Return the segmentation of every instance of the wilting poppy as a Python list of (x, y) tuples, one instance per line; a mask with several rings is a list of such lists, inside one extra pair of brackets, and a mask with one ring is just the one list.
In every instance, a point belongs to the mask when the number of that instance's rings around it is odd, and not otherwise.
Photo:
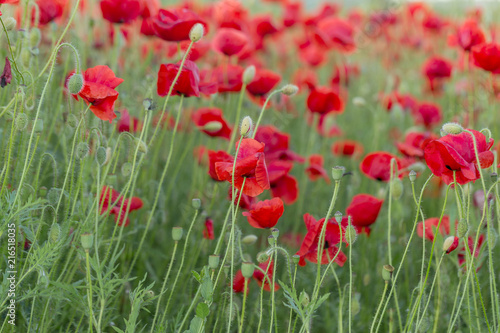
[(220, 137), (229, 140), (231, 134), (231, 130), (226, 121), (223, 117), (222, 110), (215, 108), (201, 108), (192, 113), (192, 119), (196, 126), (204, 133), (212, 137)]
[(314, 181), (320, 178), (324, 178), (327, 183), (330, 183), (330, 179), (326, 171), (323, 166), (324, 162), (323, 156), (318, 154), (314, 154), (309, 157), (308, 162), (309, 160), (309, 165), (305, 170), (310, 180)]
[(2, 75), (1, 74), (0, 81), (0, 85), (2, 88), (11, 83), (12, 78), (11, 65), (9, 60), (7, 56), (5, 59), (5, 64)]
[(373, 196), (366, 194), (358, 194), (353, 197), (346, 211), (347, 216), (343, 217), (342, 225), (345, 226), (348, 224), (348, 219), (347, 215), (351, 217), (351, 224), (355, 227), (359, 229), (359, 232), (365, 232), (368, 236), (371, 231), (370, 227), (376, 220), (378, 216), (384, 201), (377, 198)]
[[(125, 215), (129, 212), (139, 209), (144, 205), (141, 199), (137, 197), (133, 197), (130, 199), (123, 199), (120, 193), (113, 189), (107, 186), (103, 186), (100, 196), (100, 200), (101, 214), (109, 213), (115, 215), (115, 219), (119, 226), (128, 226), (130, 222), (128, 215), (125, 221)], [(113, 206), (109, 206), (115, 203), (117, 203)]]
[[(184, 65), (176, 83), (172, 91), (171, 95), (185, 95), (183, 97), (200, 96), (200, 92), (209, 95), (216, 92), (217, 88), (214, 84), (201, 84), (199, 71), (197, 65), (193, 62), (189, 60), (185, 60)], [(180, 66), (180, 62), (177, 64), (161, 64), (158, 74), (157, 89), (157, 94), (163, 97), (167, 95), (176, 76)]]
[(478, 67), (486, 71), (496, 73), (500, 71), (500, 44), (494, 43), (487, 43), (472, 47), (472, 55), (474, 64)]
[[(436, 231), (439, 224), (439, 218), (433, 217), (434, 218), (429, 218), (425, 220), (425, 238), (431, 241), (433, 241), (436, 235)], [(448, 215), (444, 215), (441, 221), (440, 230), (441, 235), (448, 235), (450, 232), (450, 220)], [(424, 222), (419, 222), (417, 226), (417, 232), (418, 236), (422, 238), (424, 235)]]
[(205, 226), (203, 230), (203, 238), (211, 240), (215, 239), (214, 238), (214, 233), (213, 220), (209, 218), (206, 218), (205, 222)]
[(280, 198), (271, 198), (273, 199), (261, 201), (252, 206), (248, 212), (243, 212), (242, 215), (247, 217), (247, 219), (250, 225), (255, 228), (267, 228), (265, 229), (273, 228), (277, 223), (279, 219), (282, 215), (284, 211), (284, 207), (283, 202)]
[(229, 28), (221, 28), (217, 30), (217, 31), (212, 41), (212, 46), (215, 51), (219, 53), (223, 54), (227, 56), (231, 56), (236, 55), (242, 51), (245, 46), (249, 41), (249, 39), (247, 35), (241, 31), (235, 29)]
[(270, 92), (281, 80), (281, 76), (278, 74), (270, 70), (260, 68), (256, 70), (255, 76), (251, 83), (248, 84), (246, 88), (249, 93), (254, 96), (262, 96)]
[(494, 141), (491, 137), (488, 143), (485, 136), (480, 132), (469, 129), (474, 135), (479, 155), (480, 166), (478, 166), (472, 137), (469, 133), (465, 132), (456, 135), (448, 134), (436, 140), (430, 141), (426, 146), (424, 152), (424, 157), (427, 164), (434, 175), (441, 177), (446, 184), (451, 184), (454, 180), (454, 171), (455, 173), (457, 182), (462, 185), (480, 178), (479, 167), (484, 169), (489, 167), (493, 164), (494, 156), (490, 149), (493, 145)]
[(198, 23), (203, 24), (205, 29), (205, 33), (207, 32), (208, 26), (195, 12), (185, 8), (175, 9), (170, 10), (160, 9), (157, 14), (153, 19), (152, 26), (157, 36), (164, 40), (178, 42), (178, 41), (189, 40), (189, 34), (192, 27)]
[(385, 152), (374, 152), (365, 156), (360, 165), (361, 171), (368, 177), (372, 179), (388, 182), (391, 178), (390, 171), (390, 164), (392, 159), (396, 157), (396, 164), (393, 168), (394, 173), (396, 176), (401, 166), (401, 161), (395, 156), (389, 153)]
[(140, 1), (136, 0), (104, 0), (100, 2), (101, 10), (104, 18), (112, 23), (128, 23), (132, 21), (140, 15), (141, 9), (141, 5)]

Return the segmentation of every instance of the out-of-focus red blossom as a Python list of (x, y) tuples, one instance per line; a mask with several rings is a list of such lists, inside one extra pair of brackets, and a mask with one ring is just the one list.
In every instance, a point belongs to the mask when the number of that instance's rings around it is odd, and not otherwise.
[(117, 128), (118, 132), (137, 132), (139, 129), (139, 119), (135, 117), (130, 117), (130, 115), (127, 109), (125, 109), (120, 112), (120, 118), (117, 124)]
[(323, 166), (324, 162), (323, 156), (318, 154), (313, 154), (308, 158), (309, 164), (309, 165), (305, 170), (310, 180), (314, 181), (320, 178), (324, 178), (327, 183), (330, 183), (330, 179), (326, 171)]
[[(468, 245), (471, 256), (474, 252), (474, 256), (476, 258), (479, 256), (481, 248), (482, 247), (485, 240), (485, 235), (481, 234), (478, 239), (476, 251), (475, 252), (474, 251), (474, 245), (475, 237), (473, 236), (468, 236)], [(465, 264), (466, 263), (465, 254), (466, 249), (464, 245), (457, 254), (459, 266), (461, 266)], [(478, 271), (480, 267), (477, 267)]]
[(284, 6), (283, 10), (283, 25), (286, 27), (290, 27), (300, 22), (302, 9), (302, 2), (298, 1), (292, 2), (294, 1), (288, 1), (282, 5)]
[[(123, 199), (120, 193), (112, 188), (107, 186), (103, 186), (101, 191), (100, 198), (101, 215), (107, 213), (115, 215), (115, 219), (119, 226), (128, 226), (130, 222), (128, 215), (125, 220), (126, 213), (142, 208), (143, 204), (142, 200), (137, 197), (133, 197), (130, 199)], [(110, 206), (115, 203), (116, 202), (115, 206)]]
[(270, 184), (271, 190), (273, 197), (278, 197), (282, 199), (286, 204), (291, 205), (297, 200), (298, 196), (298, 183), (294, 176), (289, 175), (290, 170), (292, 169), (293, 165), (290, 161), (278, 160), (273, 160), (267, 164)]
[(213, 180), (220, 181), (224, 181), (220, 179), (219, 178), (216, 171), (215, 164), (218, 162), (229, 162), (234, 160), (232, 156), (224, 151), (214, 151), (210, 150), (208, 151), (209, 161), (209, 169), (208, 173)]
[(241, 31), (231, 28), (221, 28), (217, 30), (217, 31), (212, 41), (212, 46), (215, 51), (219, 53), (223, 54), (227, 56), (231, 56), (236, 55), (242, 51), (245, 46), (249, 41), (249, 39), (247, 35)]
[(293, 76), (293, 78), (292, 82), (298, 86), (299, 88), (303, 88), (307, 87), (309, 90), (314, 89), (314, 88), (318, 83), (317, 74), (314, 70), (307, 68), (299, 68), (297, 70)]
[(189, 33), (191, 29), (195, 24), (200, 23), (204, 25), (205, 35), (208, 31), (208, 26), (206, 22), (202, 20), (198, 14), (188, 9), (184, 8), (176, 9), (175, 8), (170, 10), (160, 9), (157, 14), (153, 19), (152, 26), (157, 36), (164, 40), (177, 42), (180, 41), (189, 40)]
[(307, 105), (309, 110), (314, 113), (318, 113), (321, 115), (325, 115), (331, 112), (338, 113), (338, 114), (343, 113), (344, 109), (344, 103), (341, 98), (339, 94), (334, 90), (330, 88), (326, 87), (315, 87), (310, 93), (307, 99)]
[[(389, 153), (385, 152), (374, 152), (365, 156), (360, 165), (361, 171), (368, 177), (372, 179), (388, 182), (391, 178), (390, 171), (390, 164), (392, 159), (395, 158), (396, 160), (396, 165), (393, 171), (396, 175), (401, 168), (401, 161), (395, 156)], [(400, 179), (402, 176), (400, 173), (399, 175)]]
[(328, 17), (318, 22), (315, 36), (317, 41), (322, 45), (329, 48), (335, 48), (341, 51), (348, 52), (353, 51), (355, 47), (354, 29), (349, 22), (346, 21), (337, 17)]
[(261, 14), (263, 15), (258, 15), (253, 18), (250, 23), (251, 26), (255, 28), (255, 33), (261, 38), (263, 38), (269, 35), (271, 35), (279, 31), (274, 25), (271, 21), (271, 16), (267, 14)]
[[(439, 218), (434, 217), (432, 218), (425, 219), (425, 238), (433, 242), (436, 235), (436, 231), (439, 224)], [(450, 232), (450, 220), (448, 215), (444, 215), (441, 221), (441, 224), (439, 230), (442, 235), (448, 235)], [(418, 236), (422, 238), (424, 235), (424, 222), (419, 222), (417, 225), (417, 232)]]
[(201, 145), (193, 148), (193, 156), (200, 166), (201, 165), (209, 165), (208, 152), (209, 151), (206, 146)]
[[(473, 205), (478, 208), (482, 210), (484, 206), (485, 202), (484, 190), (478, 190), (474, 192), (473, 197)], [(494, 193), (490, 193), (488, 196), (488, 200), (487, 205), (488, 209), (491, 205), (491, 204), (495, 199)]]
[(102, 12), (103, 18), (107, 20), (112, 23), (129, 23), (134, 20), (138, 17), (141, 11), (141, 5), (140, 1), (136, 0), (102, 0), (100, 3), (100, 7)]
[(353, 65), (343, 64), (345, 65), (335, 67), (331, 81), (332, 85), (336, 85), (343, 84), (347, 86), (353, 76), (359, 75), (360, 71), (359, 67), (357, 65)]
[[(327, 115), (321, 115), (317, 124), (317, 131), (321, 136), (329, 138), (334, 137), (339, 137), (343, 135), (343, 132), (339, 126), (335, 123), (334, 119), (335, 113), (331, 113), (332, 116)], [(313, 124), (313, 115), (312, 113), (308, 115), (308, 124)]]
[[(0, 4), (18, 4), (19, 2), (19, 0), (0, 0)], [(1, 17), (1, 13), (0, 11), (0, 15)]]
[(426, 146), (424, 152), (424, 157), (426, 162), (432, 173), (438, 177), (441, 177), (446, 184), (451, 184), (454, 180), (454, 171), (456, 174), (456, 179), (458, 183), (462, 185), (480, 178), (479, 167), (483, 168), (488, 168), (493, 164), (494, 156), (490, 149), (493, 145), (494, 141), (491, 137), (488, 143), (485, 136), (480, 132), (469, 129), (474, 135), (479, 155), (480, 166), (478, 166), (472, 137), (468, 132), (463, 132), (457, 135), (448, 134), (436, 140), (430, 141)]
[(455, 250), (458, 247), (459, 243), (459, 238), (455, 236), (453, 237), (453, 241), (446, 251), (446, 254), (448, 254)]
[(435, 56), (428, 59), (423, 65), (422, 70), (423, 74), (427, 77), (429, 85), (430, 91), (437, 91), (441, 82), (446, 79), (450, 78), (452, 73), (452, 66), (451, 62), (446, 59), (436, 56)]
[[(216, 108), (204, 107), (206, 108), (201, 108), (194, 112), (191, 117), (196, 126), (204, 133), (212, 137), (220, 137), (229, 140), (231, 134), (231, 130), (223, 116), (222, 110)], [(212, 130), (209, 128), (205, 128), (206, 125), (220, 124), (220, 129), (216, 130)]]
[[(240, 146), (236, 162), (234, 177), (234, 187), (248, 195), (254, 197), (260, 194), (265, 190), (270, 188), (264, 153), (264, 144), (252, 139), (243, 139)], [(215, 170), (219, 180), (224, 180), (232, 183), (233, 173), (233, 160), (232, 156), (230, 162), (215, 162)], [(243, 189), (242, 188), (243, 180), (246, 180)], [(240, 144), (237, 141), (236, 148)]]
[(345, 227), (348, 225), (348, 216), (352, 217), (351, 218), (351, 224), (360, 232), (365, 232), (369, 236), (371, 232), (370, 226), (375, 222), (378, 216), (384, 201), (377, 198), (373, 196), (366, 194), (358, 194), (353, 197), (349, 205), (346, 210), (346, 215), (342, 219), (342, 226)]
[(9, 60), (7, 56), (5, 59), (5, 64), (2, 75), (1, 74), (0, 80), (0, 84), (1, 88), (3, 88), (7, 85), (11, 83), (12, 78), (11, 65)]
[(230, 92), (237, 92), (241, 90), (243, 82), (242, 81), (242, 77), (244, 70), (241, 66), (237, 65), (230, 65), (224, 66), (224, 65), (216, 67), (212, 72), (212, 79), (217, 83), (218, 91), (219, 93)]
[(396, 143), (396, 146), (400, 152), (404, 155), (408, 157), (419, 158), (424, 158), (424, 151), (426, 144), (432, 140), (439, 139), (436, 135), (430, 132), (420, 133), (422, 132), (413, 132), (413, 131), (406, 134), (404, 142), (400, 142)]
[(429, 11), (422, 21), (422, 24), (425, 29), (429, 31), (437, 34), (441, 33), (442, 29), (446, 27), (449, 24), (444, 19), (440, 17), (435, 13)]
[[(39, 13), (39, 25), (43, 26), (62, 16), (65, 8), (68, 2), (67, 0), (37, 0), (36, 3), (38, 7)], [(35, 7), (32, 10), (32, 23), (35, 23), (36, 15)]]
[(257, 96), (262, 96), (270, 92), (281, 80), (281, 76), (273, 71), (267, 69), (259, 68), (256, 72), (255, 76), (251, 83), (248, 84), (246, 88), (248, 92), (252, 95)]
[(90, 109), (98, 118), (109, 121), (111, 123), (116, 116), (114, 112), (114, 106), (119, 94), (115, 89), (119, 85), (125, 80), (117, 78), (112, 70), (107, 66), (100, 65), (89, 69), (83, 72), (84, 84), (82, 90), (77, 94), (71, 95), (78, 100), (78, 96), (82, 98), (87, 104), (91, 104)]
[(211, 240), (215, 239), (214, 238), (214, 233), (213, 220), (209, 218), (206, 218), (205, 222), (205, 226), (203, 230), (203, 238)]
[(292, 151), (289, 146), (290, 135), (286, 133), (280, 131), (275, 127), (271, 125), (263, 125), (259, 126), (255, 137), (256, 140), (265, 144), (264, 152), (266, 157), (266, 161), (269, 162), (275, 160), (291, 161), (295, 161), (300, 163), (304, 162), (304, 158)]
[(341, 156), (356, 157), (360, 156), (363, 152), (364, 149), (362, 144), (356, 141), (352, 140), (341, 140), (334, 142), (331, 147), (331, 149), (332, 153), (336, 156)]
[(307, 47), (302, 49), (301, 48), (299, 54), (302, 61), (310, 66), (314, 67), (319, 66), (325, 62), (326, 56), (324, 50), (319, 47), (319, 46), (315, 44), (312, 44)]
[(319, 8), (317, 13), (309, 17), (304, 20), (304, 24), (307, 26), (313, 26), (313, 27), (317, 26), (317, 23), (323, 19), (333, 16), (339, 12), (340, 8), (339, 4), (333, 3), (325, 3)]
[(255, 228), (264, 229), (262, 228), (268, 229), (273, 228), (277, 223), (279, 219), (282, 215), (284, 211), (284, 207), (283, 202), (280, 198), (273, 198), (269, 200), (260, 201), (252, 206), (248, 212), (243, 212), (242, 215), (247, 217), (247, 219), (250, 225)]
[(425, 127), (429, 129), (435, 125), (440, 124), (442, 120), (442, 113), (439, 105), (432, 103), (421, 103), (412, 113), (416, 124), (424, 125)]
[(474, 65), (486, 71), (494, 73), (500, 73), (500, 44), (494, 43), (487, 43), (483, 44), (477, 45), (472, 48), (472, 56)]
[(232, 28), (241, 29), (243, 25), (245, 25), (247, 21), (248, 11), (243, 5), (243, 3), (237, 0), (222, 0), (215, 3), (213, 9), (213, 16), (219, 28), (220, 27), (228, 27)]
[[(263, 290), (270, 292), (271, 290), (271, 285), (273, 277), (274, 263), (271, 259), (258, 265), (261, 270), (257, 269), (254, 270), (253, 278), (257, 283), (259, 287), (262, 287), (263, 282), (264, 284)], [(236, 274), (233, 281), (233, 291), (237, 293), (244, 292), (244, 278), (240, 269)], [(280, 290), (280, 286), (275, 282), (274, 291)], [(247, 293), (249, 290), (249, 286), (247, 283)], [(263, 272), (266, 272), (265, 276)]]
[(479, 26), (476, 20), (469, 19), (464, 22), (457, 30), (456, 36), (458, 45), (465, 51), (470, 51), (473, 46), (484, 43), (485, 41), (485, 37), (483, 32)]
[[(306, 259), (313, 263), (317, 263), (318, 255), (318, 246), (321, 230), (325, 222), (325, 218), (323, 218), (318, 221), (310, 214), (306, 213), (303, 217), (307, 229), (307, 233), (304, 238), (300, 249), (296, 254), (300, 256), (299, 265), (304, 267), (306, 264)], [(334, 219), (330, 219), (327, 224), (324, 241), (323, 252), (321, 255), (321, 264), (328, 264), (334, 257), (336, 262), (339, 266), (343, 266), (347, 259), (344, 253), (338, 249), (336, 245), (340, 243), (341, 235), (344, 231), (335, 221)]]
[[(217, 88), (215, 84), (208, 84), (200, 83), (200, 76), (198, 68), (196, 64), (190, 60), (186, 60), (183, 67), (180, 75), (172, 91), (171, 95), (185, 95), (183, 97), (200, 96), (200, 92), (206, 95), (210, 95), (216, 92)], [(180, 62), (177, 64), (161, 64), (158, 74), (157, 89), (158, 95), (163, 97), (167, 95), (176, 76), (180, 66)]]

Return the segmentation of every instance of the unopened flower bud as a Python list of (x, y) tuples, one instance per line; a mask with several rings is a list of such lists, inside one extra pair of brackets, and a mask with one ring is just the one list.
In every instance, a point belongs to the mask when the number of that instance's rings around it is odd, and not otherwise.
[(173, 227), (172, 230), (172, 238), (174, 241), (178, 241), (182, 238), (183, 234), (183, 228), (181, 227)]
[(76, 128), (78, 125), (78, 121), (77, 117), (73, 114), (70, 114), (68, 117), (67, 122), (68, 126), (70, 126), (72, 128)]
[(208, 262), (209, 268), (214, 269), (216, 269), (219, 265), (220, 260), (220, 256), (214, 254), (209, 256), (209, 260)]
[(276, 238), (274, 236), (270, 235), (269, 237), (268, 235), (268, 242), (270, 246), (272, 246), (276, 245)]
[(412, 183), (416, 180), (417, 174), (414, 170), (411, 170), (409, 174), (409, 178)]
[(72, 94), (77, 94), (81, 92), (83, 88), (84, 84), (84, 80), (82, 74), (78, 73), (72, 74), (68, 81), (68, 91)]
[(451, 253), (454, 250), (458, 247), (459, 242), (459, 238), (455, 236), (450, 236), (446, 238), (443, 244), (443, 251), (447, 254)]
[(453, 123), (449, 122), (451, 123), (446, 123), (442, 126), (441, 130), (441, 134), (442, 136), (449, 134), (456, 135), (462, 133), (464, 130), (462, 126), (460, 124), (456, 123)]
[(274, 227), (271, 231), (272, 235), (275, 239), (278, 239), (279, 235), (279, 229), (275, 228)]
[(49, 233), (49, 239), (52, 243), (56, 243), (59, 239), (61, 231), (60, 225), (56, 223), (53, 223), (51, 226)]
[(243, 277), (248, 279), (252, 277), (254, 272), (254, 264), (251, 262), (244, 262), (242, 263), (242, 267), (241, 269)]
[(459, 221), (457, 228), (457, 236), (460, 238), (462, 238), (466, 236), (468, 232), (469, 227), (467, 221), (464, 219), (463, 219)]
[(309, 305), (310, 299), (308, 294), (304, 291), (303, 290), (300, 294), (299, 298), (299, 302), (300, 302), (302, 306), (307, 307)]
[(21, 52), (21, 63), (22, 63), (24, 67), (29, 67), (32, 55), (29, 49), (27, 48), (23, 48)]
[(149, 111), (152, 110), (153, 106), (153, 101), (151, 100), (153, 99), (147, 98), (143, 100), (143, 105), (144, 109)]
[(90, 150), (89, 145), (85, 142), (81, 142), (77, 145), (76, 150), (76, 157), (81, 160), (83, 159), (88, 155)]
[(292, 256), (292, 260), (295, 265), (297, 265), (298, 264), (300, 260), (300, 256), (296, 254)]
[(56, 188), (52, 188), (48, 191), (47, 198), (47, 199), (50, 205), (54, 206), (58, 203), (60, 191), (61, 190)]
[(254, 78), (256, 73), (256, 69), (254, 65), (251, 65), (244, 70), (242, 80), (245, 85), (247, 85), (251, 82), (252, 82)]
[(262, 252), (257, 255), (257, 261), (260, 263), (266, 262), (269, 259), (269, 255), (267, 253), (263, 252)]
[(494, 172), (495, 173), (491, 173), (490, 175), (492, 182), (496, 182), (498, 178), (498, 174)]
[(105, 164), (107, 159), (107, 155), (106, 148), (105, 148), (101, 146), (101, 147), (98, 148), (96, 152), (96, 160), (99, 165), (102, 166)]
[(18, 113), (15, 119), (14, 126), (16, 130), (20, 131), (24, 130), (27, 126), (28, 122), (28, 116), (24, 113)]
[(210, 121), (203, 126), (202, 129), (208, 132), (215, 133), (221, 130), (223, 126), (221, 122), (217, 121)]
[(342, 213), (339, 211), (337, 211), (334, 215), (336, 222), (340, 224), (342, 221)]
[(129, 176), (132, 171), (132, 164), (130, 162), (126, 162), (121, 166), (121, 170), (122, 176), (127, 177)]
[(345, 170), (346, 169), (342, 166), (336, 166), (332, 168), (332, 178), (336, 181), (340, 181), (344, 174)]
[(189, 37), (192, 42), (198, 42), (204, 35), (204, 28), (203, 24), (199, 23), (196, 23), (191, 29), (189, 33)]
[(43, 120), (41, 119), (37, 119), (34, 124), (34, 130), (35, 134), (40, 135), (43, 130)]
[(30, 31), (29, 37), (30, 47), (34, 48), (38, 47), (39, 44), (41, 39), (41, 34), (40, 29), (36, 28), (32, 28)]
[(139, 152), (146, 154), (148, 151), (147, 144), (146, 146), (145, 142), (137, 138), (136, 141), (137, 147)]
[(394, 267), (391, 265), (384, 265), (383, 268), (382, 272), (382, 276), (385, 282), (387, 283), (391, 281), (393, 272), (394, 272)]
[(403, 185), (402, 181), (398, 178), (393, 178), (390, 184), (392, 195), (395, 200), (399, 199), (402, 195), (403, 191)]
[(252, 235), (248, 235), (242, 238), (241, 242), (244, 244), (249, 245), (253, 244), (257, 241), (258, 237), (256, 235), (250, 234)]
[(199, 198), (196, 198), (192, 199), (192, 207), (197, 210), (200, 209), (201, 205), (201, 200)]
[(299, 90), (299, 89), (296, 85), (290, 84), (286, 84), (281, 90), (282, 93), (287, 96), (292, 96), (296, 94)]
[(12, 17), (8, 17), (4, 19), (5, 30), (9, 31), (13, 30), (16, 26), (17, 25), (17, 21)]
[(366, 105), (366, 103), (365, 98), (357, 96), (359, 97), (354, 97), (352, 102), (355, 106), (360, 107)]
[(41, 198), (42, 196), (42, 198), (46, 196), (47, 194), (47, 187), (43, 186), (42, 185), (39, 189), (39, 194)]
[(240, 129), (240, 135), (243, 136), (248, 136), (251, 134), (253, 127), (253, 123), (251, 117), (247, 116), (243, 118)]
[(93, 234), (89, 233), (83, 233), (81, 236), (81, 242), (83, 249), (87, 252), (92, 248), (94, 239)]
[(352, 245), (356, 240), (357, 236), (357, 232), (355, 228), (355, 227), (350, 224), (346, 227), (345, 232), (345, 240), (347, 244)]
[(146, 301), (154, 298), (155, 296), (155, 294), (153, 290), (147, 290), (144, 298)]

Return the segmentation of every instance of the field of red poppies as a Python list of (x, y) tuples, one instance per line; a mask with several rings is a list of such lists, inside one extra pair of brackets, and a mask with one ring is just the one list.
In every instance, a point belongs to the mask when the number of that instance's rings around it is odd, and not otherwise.
[(0, 332), (239, 332), (499, 332), (500, 312), (497, 234), (500, 229), (500, 181), (498, 174), (500, 147), (500, 3), (467, 4), (457, 1), (437, 4), (397, 1), (374, 2), (275, 0), (162, 1), (158, 0), (0, 0), (0, 149)]

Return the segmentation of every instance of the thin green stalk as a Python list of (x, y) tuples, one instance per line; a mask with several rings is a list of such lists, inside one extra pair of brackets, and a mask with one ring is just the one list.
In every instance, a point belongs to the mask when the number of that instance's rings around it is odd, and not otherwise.
[(245, 278), (244, 281), (244, 288), (243, 299), (241, 315), (239, 330), (238, 332), (241, 333), (243, 332), (243, 328), (245, 309), (247, 296), (248, 282), (248, 278)]
[(373, 320), (370, 330), (370, 332), (374, 332), (375, 324), (376, 321), (381, 309), (382, 305), (384, 302), (385, 296), (388, 288), (389, 282), (390, 281), (386, 281), (384, 285), (384, 288), (383, 293)]

